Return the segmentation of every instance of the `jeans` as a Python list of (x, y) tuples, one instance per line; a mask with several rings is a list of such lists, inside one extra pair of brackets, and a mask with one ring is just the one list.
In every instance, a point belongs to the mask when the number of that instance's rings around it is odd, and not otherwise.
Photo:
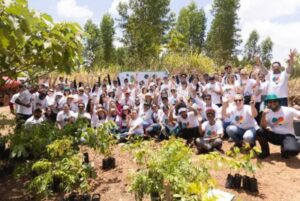
[(270, 154), (269, 146), (268, 142), (275, 145), (280, 145), (281, 147), (281, 154), (284, 156), (294, 156), (298, 154), (300, 150), (296, 139), (294, 135), (292, 134), (278, 134), (268, 130), (264, 129), (259, 129), (257, 132), (257, 139), (261, 147), (263, 155), (264, 154)]
[(226, 128), (226, 131), (229, 137), (231, 137), (235, 143), (241, 143), (243, 141), (247, 142), (251, 144), (255, 144), (256, 130), (255, 128), (243, 129), (238, 127), (234, 125), (231, 125)]

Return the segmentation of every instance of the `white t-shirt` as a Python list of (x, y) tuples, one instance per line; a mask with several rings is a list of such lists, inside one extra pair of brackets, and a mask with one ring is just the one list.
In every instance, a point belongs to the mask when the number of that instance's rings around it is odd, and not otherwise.
[(273, 112), (271, 109), (266, 115), (267, 125), (271, 128), (273, 132), (280, 134), (291, 134), (295, 135), (295, 133), (293, 123), (294, 118), (296, 118), (300, 117), (300, 111), (297, 110), (293, 108), (281, 106), (280, 110), (276, 112)]
[(269, 72), (267, 77), (269, 82), (268, 93), (269, 94), (274, 94), (279, 98), (284, 98), (288, 97), (288, 79), (290, 75), (285, 71), (282, 72), (278, 74), (274, 74), (273, 71), (271, 71)]
[(224, 84), (222, 88), (223, 90), (223, 97), (225, 97), (229, 100), (232, 101), (234, 97), (236, 94), (236, 89), (237, 85), (234, 85)]
[(130, 126), (129, 130), (130, 129), (136, 127), (136, 129), (130, 131), (135, 134), (142, 134), (144, 133), (143, 126), (143, 122), (142, 118), (139, 117), (134, 120), (131, 120), (130, 123), (129, 127)]
[(42, 117), (38, 118), (40, 119), (35, 119), (34, 116), (31, 116), (30, 118), (26, 120), (25, 125), (26, 126), (30, 125), (34, 125), (42, 123), (44, 120), (44, 118)]
[(244, 93), (243, 91), (244, 96), (252, 96), (254, 93), (255, 86), (256, 84), (256, 80), (252, 79), (248, 79), (246, 80), (242, 80), (242, 85), (244, 88)]
[(211, 95), (212, 103), (215, 104), (220, 104), (221, 102), (221, 95), (218, 94), (214, 91), (219, 91), (221, 88), (219, 83), (215, 83), (213, 84), (210, 83), (206, 84), (204, 88), (207, 92), (207, 93)]
[(235, 125), (240, 128), (245, 129), (253, 128), (257, 129), (259, 128), (257, 123), (255, 119), (252, 117), (251, 106), (245, 104), (241, 110), (237, 110), (236, 106), (233, 106), (233, 107), (229, 109), (230, 119), (232, 120), (232, 124)]
[(90, 120), (91, 118), (91, 117), (90, 113), (85, 112), (82, 114), (81, 115), (78, 111), (76, 114), (76, 119), (81, 118), (85, 118)]
[(17, 109), (17, 113), (27, 115), (32, 115), (32, 104), (31, 106), (32, 100), (32, 94), (28, 91), (30, 90), (26, 90), (22, 92), (21, 92), (18, 97), (18, 98), (22, 103), (26, 104), (30, 104), (30, 107), (26, 107), (21, 105), (18, 105)]
[(99, 127), (106, 122), (106, 118), (104, 119), (99, 119), (98, 115), (95, 113), (92, 115), (91, 122), (91, 126), (94, 127), (98, 128)]
[(33, 110), (37, 109), (38, 108), (43, 110), (47, 108), (48, 106), (46, 96), (42, 101), (39, 97), (39, 93), (38, 92), (32, 95), (33, 100), (32, 103)]
[(10, 101), (10, 103), (11, 103), (15, 105), (15, 111), (17, 111), (18, 110), (18, 106), (20, 105), (16, 104), (15, 103), (16, 99), (19, 97), (19, 93), (14, 94), (11, 98)]
[(144, 121), (145, 121), (150, 124), (154, 123), (153, 122), (153, 118), (152, 114), (153, 116), (153, 111), (150, 109), (146, 110), (148, 111), (144, 111), (142, 110), (144, 109), (140, 110), (139, 118), (140, 116), (143, 120)]
[(61, 125), (64, 126), (68, 123), (70, 117), (71, 118), (76, 118), (76, 114), (72, 111), (70, 109), (69, 113), (65, 113), (64, 111), (60, 111), (57, 115), (57, 119), (56, 120), (57, 122), (61, 122)]
[(190, 112), (188, 112), (187, 115), (188, 115), (186, 119), (183, 119), (179, 114), (176, 118), (178, 123), (181, 123), (182, 127), (185, 128), (192, 128), (199, 127), (199, 124), (198, 119), (194, 112), (192, 111)]
[(206, 139), (213, 138), (214, 138), (218, 136), (220, 137), (223, 133), (223, 126), (221, 121), (220, 120), (216, 120), (214, 125), (212, 125), (207, 121), (203, 122), (201, 126), (202, 126), (202, 131), (204, 131), (204, 135), (203, 138), (208, 138)]

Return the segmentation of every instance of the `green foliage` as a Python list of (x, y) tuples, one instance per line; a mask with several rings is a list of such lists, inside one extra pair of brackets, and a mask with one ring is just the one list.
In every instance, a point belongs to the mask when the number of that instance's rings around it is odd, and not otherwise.
[(54, 23), (50, 15), (38, 13), (28, 8), (27, 0), (13, 0), (5, 2), (1, 0), (0, 5), (0, 25), (0, 67), (0, 78), (4, 75), (12, 77), (16, 77), (21, 72), (25, 72), (33, 78), (54, 71), (65, 72), (70, 73), (74, 68), (80, 64), (82, 47), (81, 40), (81, 29), (78, 24), (70, 23)]
[(112, 17), (108, 14), (107, 14), (103, 16), (100, 26), (100, 32), (102, 36), (103, 45), (103, 49), (104, 59), (105, 63), (108, 64), (112, 62), (113, 52), (114, 51), (113, 42), (115, 32), (114, 27), (114, 21)]
[(30, 182), (28, 186), (29, 191), (34, 195), (41, 197), (46, 197), (52, 194), (53, 190), (54, 180), (59, 180), (59, 189), (64, 192), (70, 192), (75, 189), (79, 188), (79, 189), (84, 192), (89, 189), (88, 185), (87, 180), (89, 173), (84, 167), (79, 157), (75, 155), (69, 155), (71, 156), (66, 156), (62, 158), (49, 160), (45, 159), (38, 161), (32, 165), (32, 170), (36, 172), (39, 175), (35, 177)]
[(161, 50), (161, 45), (164, 39), (164, 36), (169, 29), (171, 24), (173, 20), (173, 14), (170, 14), (170, 0), (157, 0), (153, 1), (143, 0), (130, 0), (128, 3), (122, 2), (119, 4), (118, 9), (119, 14), (121, 17), (119, 20), (120, 26), (123, 30), (123, 36), (122, 41), (124, 45), (127, 49), (129, 58), (127, 66), (143, 67), (145, 69), (151, 66), (154, 60), (158, 60), (158, 57)]
[(84, 54), (83, 54), (85, 59), (84, 64), (85, 67), (90, 70), (101, 65), (103, 55), (103, 51), (102, 46), (103, 46), (102, 41), (100, 29), (91, 21), (93, 20), (88, 20), (84, 26), (85, 35)]
[(167, 184), (174, 198), (179, 197), (183, 200), (208, 200), (208, 196), (206, 195), (209, 189), (212, 188), (214, 183), (209, 173), (207, 168), (200, 163), (196, 164), (192, 162), (192, 150), (186, 146), (183, 141), (175, 139), (171, 139), (168, 141), (164, 142), (160, 148), (155, 149), (153, 144), (150, 142), (143, 142), (139, 149), (134, 149), (136, 162), (139, 166), (139, 171), (133, 174), (132, 181), (130, 188), (131, 192), (135, 193), (136, 200), (142, 200), (144, 196), (156, 192), (162, 195)]
[(184, 54), (174, 53), (170, 53), (163, 57), (161, 66), (162, 66), (172, 73), (175, 73), (179, 71), (183, 71), (192, 72), (194, 71), (198, 73), (200, 72), (203, 73), (211, 73), (215, 71), (216, 70), (216, 66), (213, 61), (213, 60), (208, 57), (201, 54), (191, 52), (191, 53)]
[(116, 127), (115, 123), (112, 121), (105, 123), (101, 125), (101, 127), (95, 129), (93, 128), (86, 128), (82, 129), (81, 138), (84, 144), (98, 151), (105, 156), (110, 156), (111, 154), (112, 144), (113, 146), (116, 142), (116, 141), (114, 137), (111, 133)]
[(261, 42), (261, 57), (262, 63), (265, 67), (270, 68), (271, 64), (271, 60), (273, 57), (272, 53), (273, 47), (273, 43), (270, 37), (267, 37), (266, 39)]
[(237, 48), (240, 43), (240, 37), (238, 33), (239, 31), (237, 27), (238, 22), (238, 18), (237, 11), (240, 6), (239, 0), (214, 0), (212, 6), (212, 14), (214, 18), (212, 22), (211, 27), (206, 40), (206, 45), (207, 55), (214, 59), (219, 65), (223, 65), (227, 62), (232, 60), (232, 58), (237, 54)]
[(256, 54), (259, 54), (260, 52), (260, 47), (258, 43), (259, 39), (259, 35), (257, 31), (255, 30), (253, 30), (250, 34), (248, 39), (245, 45), (244, 50), (244, 60), (248, 63), (254, 64), (255, 63), (254, 59)]
[[(206, 19), (204, 10), (202, 9), (198, 10), (197, 5), (193, 1), (190, 5), (185, 8), (182, 8), (179, 14), (179, 16), (176, 25), (175, 31), (171, 32), (171, 46), (169, 45), (171, 48), (175, 42), (176, 41), (181, 41), (177, 44), (179, 44), (176, 49), (180, 47), (182, 42), (184, 44), (184, 48), (179, 48), (182, 50), (180, 51), (188, 50), (192, 50), (200, 53), (204, 45), (204, 41), (206, 25)], [(173, 34), (175, 33), (180, 33), (178, 34)]]

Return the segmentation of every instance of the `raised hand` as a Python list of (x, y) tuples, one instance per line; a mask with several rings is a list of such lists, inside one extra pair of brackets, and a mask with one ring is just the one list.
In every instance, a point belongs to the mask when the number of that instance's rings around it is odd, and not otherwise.
[(294, 62), (295, 60), (296, 55), (297, 57), (297, 50), (295, 49), (291, 50), (293, 49), (290, 49), (289, 58), (289, 62)]

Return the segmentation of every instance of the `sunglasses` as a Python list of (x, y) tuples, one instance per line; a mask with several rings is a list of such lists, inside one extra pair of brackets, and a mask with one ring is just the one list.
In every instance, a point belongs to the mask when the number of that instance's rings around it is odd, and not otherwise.
[(277, 103), (279, 101), (273, 100), (270, 100), (266, 102), (270, 103)]
[(242, 99), (237, 99), (233, 101), (237, 102), (242, 102), (244, 100)]

